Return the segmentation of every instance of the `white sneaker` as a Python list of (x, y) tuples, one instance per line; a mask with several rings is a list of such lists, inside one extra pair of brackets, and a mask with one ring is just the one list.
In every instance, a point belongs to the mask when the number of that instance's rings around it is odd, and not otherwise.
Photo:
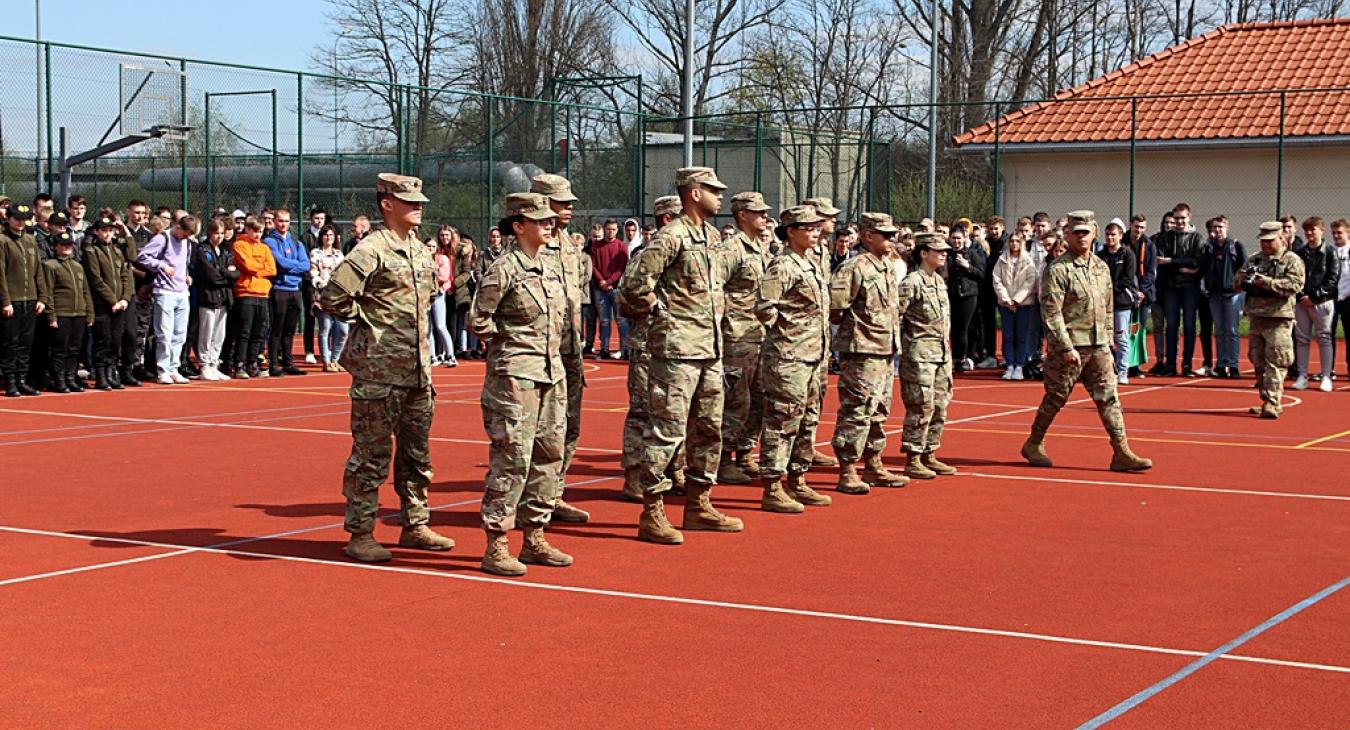
[(969, 358), (967, 358), (962, 361), (963, 369), (967, 371), (975, 369), (975, 363)]
[(1009, 365), (1002, 376), (1002, 380), (1011, 380), (1013, 375), (1014, 366)]
[(1129, 379), (1127, 374), (1118, 374), (1117, 380), (1119, 385), (1129, 385)]
[(1011, 380), (1020, 381), (1025, 379), (1022, 366), (1014, 366), (1012, 371), (1012, 375)]
[(311, 353), (312, 354), (306, 354), (305, 359), (306, 364), (316, 364), (317, 362), (315, 355)]
[(1203, 365), (1194, 371), (1195, 375), (1201, 377), (1210, 376), (1212, 373), (1212, 369), (1205, 367)]
[(171, 385), (175, 383), (171, 376), (167, 374), (162, 374), (157, 377), (156, 382), (163, 385)]
[(1300, 375), (1291, 387), (1295, 390), (1306, 390), (1308, 386), (1308, 380), (1306, 375)]
[(1321, 378), (1319, 386), (1320, 391), (1329, 393), (1333, 391), (1333, 385), (1330, 377), (1325, 376)]
[(190, 383), (190, 380), (179, 373), (175, 371), (170, 376), (172, 384), (186, 384)]

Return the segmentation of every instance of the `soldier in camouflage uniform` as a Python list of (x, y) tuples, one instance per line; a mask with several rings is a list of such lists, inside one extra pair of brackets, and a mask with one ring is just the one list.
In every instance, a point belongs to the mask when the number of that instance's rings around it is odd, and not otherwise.
[[(544, 195), (558, 217), (553, 236), (544, 249), (547, 261), (558, 265), (566, 286), (567, 308), (569, 314), (565, 319), (561, 351), (567, 380), (567, 425), (561, 477), (564, 483), (577, 447), (581, 425), (582, 393), (585, 384), (584, 367), (581, 351), (581, 311), (583, 296), (588, 296), (590, 275), (581, 250), (574, 242), (568, 230), (577, 197), (573, 194), (568, 180), (560, 175), (542, 174), (532, 178), (531, 192)], [(588, 521), (590, 514), (564, 501), (561, 491), (552, 518), (560, 522), (583, 523)]]
[[(805, 505), (828, 506), (832, 498), (818, 493), (806, 484), (820, 413), (820, 365), (829, 356), (829, 341), (827, 276), (813, 252), (822, 228), (822, 218), (812, 206), (796, 206), (782, 211), (777, 236), (788, 244), (784, 252), (772, 260), (759, 283), (756, 314), (765, 327), (763, 385), (765, 390), (761, 455), (762, 509), (770, 512), (801, 513)], [(786, 490), (782, 482), (785, 473), (788, 479)]]
[(764, 329), (755, 312), (759, 283), (772, 257), (760, 241), (760, 235), (768, 226), (768, 206), (759, 192), (744, 192), (733, 196), (731, 206), (736, 223), (737, 233), (723, 242), (732, 250), (738, 262), (726, 287), (726, 315), (723, 321), (725, 402), (723, 411), (722, 430), (723, 451), (717, 481), (727, 484), (748, 484), (759, 475), (759, 467), (750, 458), (752, 451), (759, 440), (763, 414), (763, 391), (759, 365), (763, 349)]
[[(634, 313), (622, 299), (620, 305), (621, 315), (630, 318), (629, 339), (629, 363), (627, 377), (629, 407), (624, 423), (623, 451), (621, 461), (625, 476), (621, 495), (631, 502), (641, 502), (643, 493), (641, 484), (640, 465), (645, 443), (644, 432), (648, 425), (650, 411), (649, 402), (650, 395), (648, 374), (650, 357), (646, 349), (647, 316)], [(654, 201), (653, 214), (658, 229), (662, 228), (681, 213), (679, 197), (673, 196), (660, 196)], [(683, 452), (681, 448), (667, 472), (672, 481), (671, 493), (684, 494)], [(633, 252), (618, 288), (622, 290), (624, 281), (631, 276), (649, 239)]]
[(644, 508), (638, 529), (638, 539), (663, 544), (679, 544), (684, 538), (666, 519), (662, 495), (672, 487), (666, 473), (682, 445), (685, 449), (687, 490), (683, 529), (741, 532), (743, 521), (723, 515), (711, 504), (710, 493), (720, 463), (723, 390), (721, 322), (723, 315), (724, 286), (732, 268), (733, 257), (708, 219), (720, 211), (723, 185), (711, 168), (691, 167), (678, 170), (676, 182), (684, 214), (654, 234), (629, 277), (624, 280), (621, 293), (633, 312), (649, 317), (647, 337), (651, 410), (646, 445), (641, 462)]
[[(899, 322), (896, 312), (899, 296), (899, 284), (889, 258), (893, 240), (900, 233), (889, 215), (881, 213), (862, 213), (860, 230), (864, 253), (845, 261), (831, 277), (830, 292), (831, 321), (839, 326), (834, 343), (840, 354), (840, 369), (838, 387), (840, 404), (831, 446), (841, 462), (837, 488), (839, 492), (866, 495), (870, 485), (900, 487), (908, 483), (908, 479), (887, 469), (880, 458), (887, 444), (885, 429), (893, 398), (892, 361), (900, 346)], [(866, 468), (862, 479), (858, 476), (856, 463), (862, 458)]]
[(1115, 471), (1141, 471), (1152, 467), (1152, 461), (1135, 456), (1129, 448), (1118, 394), (1111, 345), (1113, 341), (1113, 288), (1109, 266), (1092, 252), (1097, 228), (1093, 211), (1076, 211), (1068, 214), (1067, 253), (1048, 264), (1042, 278), (1041, 313), (1047, 340), (1047, 355), (1044, 366), (1044, 395), (1021, 453), (1031, 465), (1047, 467), (1053, 464), (1044, 449), (1045, 436), (1056, 415), (1065, 404), (1076, 382), (1081, 379), (1096, 405), (1101, 420), (1111, 440), (1114, 455), (1109, 468)]
[(434, 390), (431, 382), (428, 310), (436, 288), (435, 269), (430, 250), (415, 236), (414, 229), (421, 223), (422, 205), (427, 201), (419, 178), (383, 173), (377, 177), (377, 201), (386, 227), (366, 236), (339, 265), (318, 298), (323, 310), (352, 324), (340, 363), (352, 375), (351, 410), (352, 452), (345, 465), (343, 490), (347, 503), (344, 527), (351, 535), (345, 554), (364, 563), (389, 561), (391, 553), (373, 539), (379, 487), (386, 480), (393, 454), (394, 488), (400, 500), (401, 547), (438, 551), (452, 549), (454, 542), (430, 529), (427, 489), (433, 475), (429, 449), (429, 435), (434, 409)]
[(902, 448), (909, 456), (904, 474), (910, 478), (933, 479), (938, 473), (953, 474), (955, 470), (938, 461), (933, 454), (940, 446), (948, 405), (952, 396), (952, 357), (949, 338), (951, 325), (946, 283), (938, 271), (945, 265), (950, 247), (941, 235), (933, 232), (923, 232), (916, 235), (914, 254), (915, 268), (900, 284), (896, 309), (901, 331), (900, 366), (901, 393), (906, 412), (903, 423)]
[(1235, 279), (1235, 288), (1247, 293), (1244, 308), (1249, 320), (1249, 356), (1254, 366), (1262, 404), (1249, 409), (1250, 413), (1269, 419), (1278, 419), (1282, 411), (1283, 382), (1287, 368), (1294, 362), (1294, 346), (1292, 335), (1295, 302), (1305, 283), (1305, 269), (1301, 258), (1289, 250), (1280, 221), (1261, 223), (1260, 230), (1261, 252), (1250, 257)]
[[(549, 544), (544, 534), (562, 491), (561, 468), (564, 448), (567, 400), (565, 366), (560, 352), (569, 319), (575, 313), (574, 301), (569, 297), (562, 267), (542, 251), (553, 237), (557, 216), (546, 197), (535, 193), (516, 193), (507, 196), (507, 217), (498, 224), (504, 235), (514, 235), (515, 242), (489, 267), (480, 283), (470, 310), (470, 328), (486, 345), (485, 377), (481, 398), (484, 426), (492, 444), (480, 516), (488, 541), (481, 569), (497, 575), (525, 575), (527, 563), (558, 567), (572, 565), (572, 558)], [(519, 560), (510, 555), (507, 531), (519, 521), (526, 533)]]
[[(813, 207), (823, 219), (819, 239), (813, 252), (818, 262), (818, 268), (828, 283), (831, 272), (831, 243), (836, 227), (836, 217), (842, 212), (832, 205), (832, 199), (827, 197), (814, 197), (803, 201), (800, 205)], [(839, 461), (836, 457), (824, 453), (812, 447), (812, 465), (817, 466), (825, 466), (834, 467), (839, 465)], [(819, 375), (820, 383), (819, 396), (821, 400), (821, 410), (828, 386), (829, 360), (828, 356), (821, 362)]]

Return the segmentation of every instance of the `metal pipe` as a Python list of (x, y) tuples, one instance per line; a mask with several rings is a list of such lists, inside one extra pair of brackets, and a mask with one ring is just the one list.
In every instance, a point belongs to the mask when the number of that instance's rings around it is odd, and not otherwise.
[(931, 6), (930, 71), (928, 162), (927, 199), (927, 216), (936, 222), (936, 176), (937, 154), (938, 114), (937, 100), (938, 96), (938, 72), (939, 56), (938, 47), (940, 32), (940, 0), (932, 0)]
[(35, 184), (34, 193), (40, 192), (42, 187), (42, 178), (41, 161), (43, 154), (43, 137), (41, 125), (36, 122), (42, 118), (43, 90), (43, 74), (42, 70), (43, 52), (43, 47), (41, 35), (41, 0), (35, 0), (35, 39), (37, 43), (35, 47), (35, 101), (36, 105), (35, 124), (37, 150), (35, 156)]
[(303, 90), (303, 74), (296, 73), (297, 105), (296, 111), (297, 135), (297, 212), (301, 216), (307, 216), (305, 209), (305, 175), (303, 121), (304, 113)]
[(687, 0), (686, 8), (684, 48), (684, 69), (682, 110), (684, 119), (683, 130), (683, 158), (685, 167), (693, 165), (693, 105), (694, 17), (696, 6), (696, 0)]

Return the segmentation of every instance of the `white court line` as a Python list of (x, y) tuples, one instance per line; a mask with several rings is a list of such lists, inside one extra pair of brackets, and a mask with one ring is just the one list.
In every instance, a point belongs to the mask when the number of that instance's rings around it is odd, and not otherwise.
[(1077, 485), (1092, 485), (1176, 491), (1271, 497), (1350, 502), (1350, 496), (1233, 489), (1149, 483), (1138, 483), (1119, 481), (1108, 481), (995, 474), (972, 472), (964, 472), (965, 476), (991, 479), (1057, 483)]
[(174, 551), (109, 562), (95, 564), (8, 579), (0, 580), (0, 586), (4, 586), (85, 572), (161, 559), (190, 553), (195, 551), (188, 549), (183, 549)]
[[(388, 572), (521, 588), (694, 606), (844, 621), (849, 622), (1047, 642), (1051, 643), (1191, 657), (1207, 657), (1209, 652), (1045, 634), (824, 611), (655, 594), (513, 580), (482, 575), (397, 566), (328, 560), (223, 548), (200, 547), (120, 538), (110, 538), (14, 527), (0, 526), (0, 531), (91, 541), (102, 541), (179, 550), (183, 552), (214, 553), (258, 559), (269, 559), (342, 568)], [(1350, 674), (1350, 667), (1310, 663), (1225, 653), (1220, 659), (1346, 674)]]

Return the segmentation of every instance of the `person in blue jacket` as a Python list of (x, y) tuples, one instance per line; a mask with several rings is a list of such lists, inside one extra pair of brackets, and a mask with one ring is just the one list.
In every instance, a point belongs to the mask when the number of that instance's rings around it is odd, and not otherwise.
[(273, 277), (270, 295), (271, 313), (271, 335), (269, 339), (269, 353), (270, 375), (274, 377), (285, 375), (306, 375), (293, 362), (293, 340), (302, 315), (303, 303), (301, 289), (310, 268), (310, 262), (304, 245), (290, 233), (291, 212), (284, 208), (278, 208), (273, 215), (273, 228), (265, 235), (263, 242), (267, 244), (276, 262), (277, 274)]

